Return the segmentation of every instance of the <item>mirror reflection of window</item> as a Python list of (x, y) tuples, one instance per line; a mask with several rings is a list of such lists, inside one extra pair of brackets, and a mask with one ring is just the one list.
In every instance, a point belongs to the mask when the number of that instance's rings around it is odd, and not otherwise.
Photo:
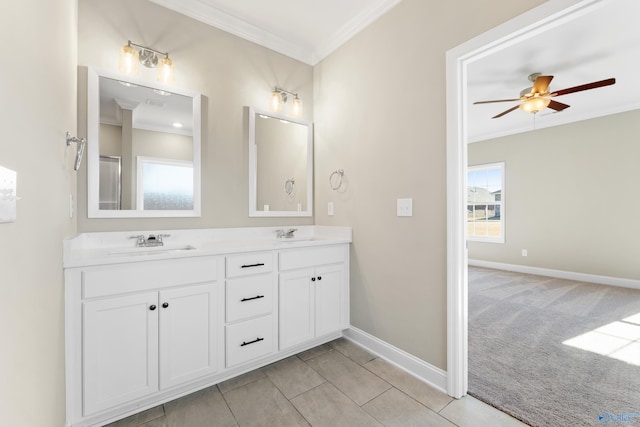
[(193, 162), (179, 161), (171, 159), (165, 159), (138, 157), (138, 190), (138, 209), (145, 210), (193, 210)]

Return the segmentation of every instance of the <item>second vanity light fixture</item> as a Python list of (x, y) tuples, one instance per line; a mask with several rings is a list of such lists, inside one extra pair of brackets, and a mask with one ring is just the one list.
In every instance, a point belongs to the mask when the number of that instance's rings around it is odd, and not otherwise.
[[(148, 68), (157, 68), (157, 79), (160, 83), (167, 84), (172, 84), (174, 77), (174, 67), (168, 53), (158, 51), (154, 49), (134, 43), (129, 40), (127, 44), (122, 47), (120, 51), (119, 71), (131, 76), (136, 76), (139, 71), (138, 64), (141, 64)], [(164, 56), (159, 59), (158, 55)]]
[(283, 105), (287, 102), (289, 94), (293, 97), (291, 108), (290, 115), (294, 117), (300, 117), (302, 113), (302, 100), (299, 98), (298, 93), (291, 92), (283, 89), (276, 86), (273, 91), (271, 95), (270, 110), (273, 112), (282, 112)]

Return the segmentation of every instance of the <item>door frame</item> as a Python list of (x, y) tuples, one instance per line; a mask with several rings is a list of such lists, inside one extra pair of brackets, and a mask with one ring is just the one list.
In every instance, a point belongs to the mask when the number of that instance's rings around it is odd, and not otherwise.
[(583, 15), (614, 0), (549, 0), (549, 1), (499, 26), (448, 51), (446, 55), (447, 139), (447, 333), (447, 392), (451, 397), (460, 398), (467, 394), (468, 384), (468, 279), (467, 275), (468, 259), (466, 233), (466, 218), (467, 118), (467, 67), (473, 62)]

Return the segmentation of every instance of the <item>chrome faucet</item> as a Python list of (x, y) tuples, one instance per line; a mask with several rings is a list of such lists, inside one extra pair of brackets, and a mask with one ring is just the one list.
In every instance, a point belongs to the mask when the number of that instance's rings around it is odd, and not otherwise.
[(129, 236), (130, 239), (136, 239), (136, 247), (155, 247), (164, 245), (163, 238), (170, 237), (170, 234), (159, 234), (155, 235), (151, 233), (146, 239), (144, 235)]
[(298, 230), (293, 228), (288, 230), (279, 229), (275, 231), (277, 236), (277, 238), (293, 238), (294, 236), (294, 232)]

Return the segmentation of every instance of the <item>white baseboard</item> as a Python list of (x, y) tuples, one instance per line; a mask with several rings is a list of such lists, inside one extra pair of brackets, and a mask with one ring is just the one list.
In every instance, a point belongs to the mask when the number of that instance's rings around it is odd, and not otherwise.
[(344, 331), (344, 337), (357, 344), (379, 357), (391, 363), (424, 382), (445, 393), (447, 385), (447, 373), (441, 369), (434, 366), (398, 348), (363, 331), (350, 325), (350, 328)]
[(538, 275), (551, 277), (585, 282), (636, 289), (640, 289), (640, 280), (627, 279), (608, 276), (604, 276), (558, 270), (535, 267), (495, 262), (469, 259), (468, 264), (472, 266), (482, 267), (528, 274)]

